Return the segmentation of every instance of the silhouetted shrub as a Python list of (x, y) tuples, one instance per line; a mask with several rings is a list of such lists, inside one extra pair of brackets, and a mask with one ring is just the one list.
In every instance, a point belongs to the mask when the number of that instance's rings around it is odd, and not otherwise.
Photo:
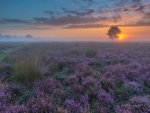
[(97, 51), (90, 49), (86, 51), (85, 54), (86, 57), (90, 58), (94, 57), (97, 53)]
[(80, 53), (78, 50), (74, 49), (69, 52), (72, 54), (79, 55)]

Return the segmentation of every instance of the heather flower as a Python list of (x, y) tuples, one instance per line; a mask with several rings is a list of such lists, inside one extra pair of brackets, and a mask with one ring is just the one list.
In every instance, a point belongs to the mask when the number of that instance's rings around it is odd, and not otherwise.
[(116, 113), (123, 113), (121, 112), (126, 113), (134, 113), (132, 112), (139, 113), (149, 113), (150, 112), (150, 108), (149, 104), (150, 106), (150, 101), (148, 96), (144, 97), (134, 96), (136, 97), (131, 97), (133, 98), (129, 99), (129, 103), (120, 105), (115, 107)]
[(102, 88), (106, 90), (113, 89), (116, 87), (115, 80), (111, 78), (102, 77), (101, 76), (100, 81)]
[(73, 84), (77, 84), (78, 82), (78, 77), (77, 79), (76, 75), (72, 75), (70, 76), (69, 76), (65, 82), (65, 83), (69, 85)]
[(110, 103), (114, 103), (114, 99), (110, 94), (105, 92), (106, 91), (100, 91), (99, 93), (98, 91), (97, 98), (98, 98), (100, 102), (104, 103), (108, 103), (106, 104)]
[(37, 81), (35, 84), (35, 87), (40, 91), (48, 94), (52, 94), (55, 90), (60, 88), (60, 84), (51, 78), (45, 78), (45, 79)]
[(146, 78), (148, 79), (145, 79), (145, 85), (149, 87), (150, 87), (150, 78)]
[(133, 113), (132, 110), (131, 105), (127, 104), (122, 104), (124, 105), (116, 106), (115, 109), (116, 113)]
[(3, 72), (4, 72), (8, 75), (10, 75), (12, 73), (13, 69), (11, 64), (6, 63), (1, 65), (0, 66), (0, 73)]
[(81, 93), (82, 89), (83, 91), (83, 86), (78, 84), (74, 84), (73, 83), (72, 88), (75, 94), (76, 93)]
[(57, 108), (54, 104), (54, 103), (49, 96), (43, 93), (39, 93), (36, 95), (37, 96), (32, 98), (27, 102), (26, 106), (28, 110), (28, 112), (33, 113), (52, 113), (50, 112), (56, 113), (57, 109)]
[(130, 104), (134, 105), (133, 104), (135, 105), (139, 104), (143, 105), (141, 104), (146, 105), (150, 105), (150, 100), (149, 96), (142, 97), (140, 96), (135, 96), (130, 99), (129, 100)]
[(18, 104), (14, 105), (10, 105), (9, 108), (8, 106), (5, 112), (8, 113), (28, 113), (28, 108), (24, 105), (26, 104), (20, 105), (16, 105)]
[(143, 92), (143, 88), (142, 85), (141, 85), (138, 83), (134, 81), (126, 83), (125, 84), (126, 87), (131, 87), (134, 91), (135, 89), (136, 94), (137, 92), (138, 94)]
[(89, 109), (89, 107), (90, 107), (88, 94), (84, 94), (86, 95), (81, 95), (79, 101), (80, 99), (80, 103), (83, 104), (84, 108)]
[(94, 85), (94, 84), (96, 81), (93, 77), (89, 76), (87, 77), (82, 79), (82, 84), (83, 86), (87, 86), (88, 87), (90, 85)]
[(57, 113), (68, 113), (66, 109), (62, 107), (57, 106)]
[(144, 66), (146, 65), (144, 65), (140, 67), (139, 70), (142, 74), (145, 74), (149, 72), (150, 74), (150, 67), (149, 69), (150, 65)]
[(87, 77), (93, 75), (94, 70), (92, 68), (86, 67), (80, 67), (82, 68), (77, 68), (76, 72), (75, 70), (75, 74), (78, 78)]
[(72, 100), (67, 99), (65, 102), (65, 104), (66, 108), (69, 113), (82, 113), (83, 112), (83, 108), (80, 104), (79, 102), (74, 102), (76, 101)]
[(137, 62), (131, 62), (129, 65), (129, 67), (133, 69), (137, 69), (141, 67), (141, 64)]
[(0, 102), (1, 104), (5, 104), (9, 103), (12, 98), (12, 92), (8, 90), (9, 91), (6, 90), (8, 86), (3, 86), (5, 87), (0, 87)]
[[(0, 64), (0, 112), (5, 113), (73, 113), (105, 113), (109, 112), (124, 113), (150, 113), (150, 96), (143, 96), (150, 94), (150, 71), (149, 44), (131, 44), (101, 43), (86, 43), (84, 42), (78, 43), (78, 46), (74, 46), (74, 43), (56, 43), (42, 43), (30, 44), (24, 48), (19, 51), (14, 52), (11, 58), (5, 59), (8, 63)], [(38, 72), (40, 71), (43, 76), (41, 80), (37, 77), (38, 73), (35, 74), (35, 78), (31, 83), (24, 77), (34, 77), (34, 76), (30, 76), (32, 71), (32, 66), (28, 66), (24, 65), (22, 69), (19, 71), (21, 74), (17, 74), (23, 82), (22, 86), (19, 84), (10, 83), (8, 80), (17, 80), (13, 79), (7, 79), (14, 72), (12, 65), (9, 63), (18, 64), (14, 62), (20, 61), (21, 57), (25, 58), (25, 60), (32, 54), (34, 58), (37, 55), (32, 52), (37, 51), (37, 47), (40, 52), (37, 63), (36, 62), (33, 64), (40, 64), (39, 66), (35, 65), (34, 66)], [(87, 47), (94, 47), (95, 55), (93, 53), (93, 49), (91, 53), (87, 51)], [(26, 87), (27, 83), (24, 82), (29, 82), (30, 87)], [(24, 62), (20, 64), (30, 64), (29, 62)], [(26, 71), (31, 72), (28, 74), (23, 73)], [(43, 67), (41, 71), (41, 66), (44, 66), (44, 74), (43, 71)], [(87, 58), (86, 56), (85, 50), (88, 53)], [(25, 76), (19, 76), (22, 74)], [(20, 65), (18, 67), (20, 70)]]
[(21, 92), (21, 87), (20, 86), (15, 84), (12, 84), (7, 87), (5, 89), (6, 92), (11, 92), (12, 96), (15, 96)]
[(0, 80), (3, 81), (9, 76), (7, 75), (11, 75), (13, 71), (12, 65), (8, 64), (4, 64), (0, 65)]
[(144, 78), (144, 76), (141, 77), (141, 73), (137, 70), (131, 70), (131, 72), (130, 70), (126, 76), (127, 79), (128, 77), (128, 80), (133, 81), (137, 81), (138, 82), (143, 80)]
[(114, 65), (116, 66), (112, 65), (105, 67), (103, 76), (108, 77), (106, 78), (110, 78), (110, 77), (114, 79), (114, 80), (118, 82), (122, 82), (122, 83), (126, 81), (127, 81), (126, 75), (128, 75), (128, 69), (126, 69), (126, 66), (122, 65), (118, 65), (120, 64), (116, 65)]
[(149, 113), (150, 112), (150, 108), (149, 104), (150, 106), (150, 101), (149, 96), (142, 97), (138, 96), (134, 96), (136, 97), (131, 97), (133, 98), (129, 99), (129, 102), (133, 111), (140, 113)]
[(96, 110), (96, 112), (101, 113), (107, 113), (107, 112), (106, 108), (102, 107), (99, 106)]
[(3, 111), (6, 111), (8, 107), (8, 105), (1, 102), (0, 103), (0, 111), (3, 113), (5, 112)]

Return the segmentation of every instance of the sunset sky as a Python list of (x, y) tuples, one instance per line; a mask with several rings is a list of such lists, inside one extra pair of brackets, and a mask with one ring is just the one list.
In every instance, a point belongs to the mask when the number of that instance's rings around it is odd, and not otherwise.
[(150, 0), (0, 0), (0, 32), (2, 35), (21, 36), (19, 37), (29, 34), (35, 37), (64, 38), (85, 39), (83, 38), (96, 39), (108, 39), (107, 32), (110, 27), (114, 25), (120, 28), (125, 39), (150, 39)]

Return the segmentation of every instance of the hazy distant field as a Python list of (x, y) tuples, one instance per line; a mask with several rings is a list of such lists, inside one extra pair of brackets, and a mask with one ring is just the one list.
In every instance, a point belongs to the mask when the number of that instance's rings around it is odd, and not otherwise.
[[(0, 62), (0, 113), (70, 113), (149, 113), (150, 111), (150, 43), (107, 43), (85, 42), (72, 42), (64, 43), (58, 42), (50, 43), (39, 43), (10, 43), (0, 44), (0, 57), (3, 56)], [(9, 51), (7, 54), (3, 51)]]

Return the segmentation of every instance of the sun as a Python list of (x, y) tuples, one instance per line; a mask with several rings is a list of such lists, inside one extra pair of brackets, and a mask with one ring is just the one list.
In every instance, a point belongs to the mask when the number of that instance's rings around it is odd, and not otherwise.
[(119, 38), (121, 41), (123, 39), (120, 35)]
[(118, 34), (119, 40), (123, 40), (124, 39), (124, 35), (123, 34), (119, 34), (119, 36)]

